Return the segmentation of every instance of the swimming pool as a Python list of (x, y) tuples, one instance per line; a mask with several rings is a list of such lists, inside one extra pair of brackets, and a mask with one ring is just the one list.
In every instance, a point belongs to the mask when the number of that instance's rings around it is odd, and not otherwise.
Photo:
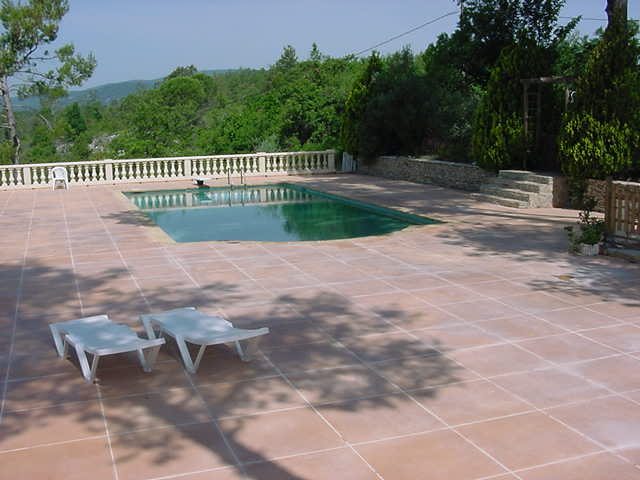
[(307, 241), (341, 239), (385, 234), (404, 229), (409, 226), (440, 223), (434, 220), (372, 205), (294, 185), (282, 183), (271, 185), (134, 192), (125, 192), (126, 197), (176, 242), (187, 242), (233, 240), (274, 241)]

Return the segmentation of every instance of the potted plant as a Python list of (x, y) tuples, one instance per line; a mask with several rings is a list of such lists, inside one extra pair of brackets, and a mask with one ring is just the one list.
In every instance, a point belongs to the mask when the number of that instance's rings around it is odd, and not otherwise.
[(598, 254), (600, 249), (600, 245), (603, 240), (605, 231), (605, 223), (602, 219), (592, 216), (593, 209), (595, 206), (595, 199), (589, 198), (585, 200), (584, 210), (579, 213), (579, 220), (575, 226), (569, 226), (564, 228), (568, 233), (569, 243), (569, 251), (573, 253), (578, 253), (587, 256), (593, 256)]

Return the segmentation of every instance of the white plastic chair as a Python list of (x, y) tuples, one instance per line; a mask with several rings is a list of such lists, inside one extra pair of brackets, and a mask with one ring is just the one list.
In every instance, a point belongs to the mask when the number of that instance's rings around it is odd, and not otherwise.
[[(257, 345), (258, 337), (269, 333), (269, 328), (249, 329), (243, 329), (235, 328), (231, 322), (220, 317), (207, 315), (198, 311), (193, 307), (187, 307), (156, 313), (140, 315), (149, 339), (156, 339), (156, 328), (159, 332), (159, 336), (167, 334), (175, 339), (186, 369), (190, 373), (196, 372), (202, 359), (206, 346), (233, 342), (242, 361), (250, 361)], [(193, 361), (186, 344), (187, 342), (200, 346), (196, 359)], [(249, 340), (244, 349), (241, 344), (241, 340)]]
[[(92, 383), (95, 379), (100, 356), (136, 351), (144, 371), (150, 373), (156, 360), (160, 346), (166, 342), (161, 338), (148, 340), (141, 338), (128, 326), (111, 322), (107, 315), (100, 315), (63, 322), (55, 323), (50, 325), (57, 352), (60, 357), (66, 357), (69, 344), (74, 346), (85, 380)], [(94, 355), (90, 367), (87, 357), (87, 353)], [(146, 348), (150, 350), (147, 358), (144, 352)]]
[(59, 166), (51, 169), (51, 180), (53, 189), (55, 190), (58, 182), (62, 182), (65, 189), (69, 189), (68, 174), (66, 168)]

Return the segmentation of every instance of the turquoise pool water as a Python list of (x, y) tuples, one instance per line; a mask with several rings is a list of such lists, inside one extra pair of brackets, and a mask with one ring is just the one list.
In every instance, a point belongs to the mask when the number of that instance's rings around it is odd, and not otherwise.
[(137, 192), (126, 192), (126, 196), (176, 242), (187, 242), (229, 240), (277, 241), (304, 241), (342, 239), (385, 234), (404, 229), (409, 226), (438, 223), (434, 220), (407, 214), (289, 184), (268, 185), (225, 188), (207, 188)]

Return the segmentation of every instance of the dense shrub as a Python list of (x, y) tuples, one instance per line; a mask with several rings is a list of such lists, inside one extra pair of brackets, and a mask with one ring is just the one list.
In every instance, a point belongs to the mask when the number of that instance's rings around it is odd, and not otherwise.
[(385, 154), (413, 155), (423, 153), (439, 153), (448, 158), (467, 160), (471, 129), (471, 118), (478, 102), (477, 89), (466, 82), (462, 73), (447, 62), (452, 46), (450, 38), (443, 34), (436, 44), (430, 46), (420, 55), (414, 56), (408, 48), (382, 59), (375, 53), (369, 58), (365, 70), (353, 84), (345, 105), (341, 135), (343, 148), (366, 161)]
[(609, 175), (628, 171), (631, 166), (631, 156), (633, 145), (637, 143), (638, 132), (633, 130), (626, 124), (621, 124), (616, 118), (609, 121), (599, 121), (588, 113), (584, 112), (573, 116), (565, 123), (564, 132), (560, 139), (560, 153), (563, 163), (563, 171), (571, 178), (603, 178)]
[(583, 72), (577, 80), (575, 105), (565, 117), (565, 122), (558, 140), (563, 170), (577, 186), (583, 184), (579, 179), (592, 178), (603, 178), (609, 175), (620, 178), (638, 175), (640, 168), (640, 136), (637, 129), (640, 124), (640, 70), (638, 64), (640, 45), (637, 38), (638, 26), (632, 22), (627, 22), (622, 18), (614, 18), (602, 35), (600, 40), (590, 53)]
[(342, 120), (341, 131), (341, 142), (343, 149), (355, 155), (359, 154), (363, 144), (367, 141), (366, 137), (365, 122), (366, 110), (371, 98), (373, 85), (377, 77), (382, 70), (382, 62), (377, 52), (374, 51), (368, 59), (365, 70), (356, 78), (346, 99)]
[(423, 145), (424, 153), (435, 153), (443, 159), (469, 162), (471, 139), (474, 115), (482, 97), (482, 89), (470, 82), (464, 71), (451, 61), (458, 53), (459, 46), (454, 38), (446, 34), (438, 36), (437, 42), (429, 46), (417, 59), (422, 65), (427, 94), (426, 103), (428, 115)]

